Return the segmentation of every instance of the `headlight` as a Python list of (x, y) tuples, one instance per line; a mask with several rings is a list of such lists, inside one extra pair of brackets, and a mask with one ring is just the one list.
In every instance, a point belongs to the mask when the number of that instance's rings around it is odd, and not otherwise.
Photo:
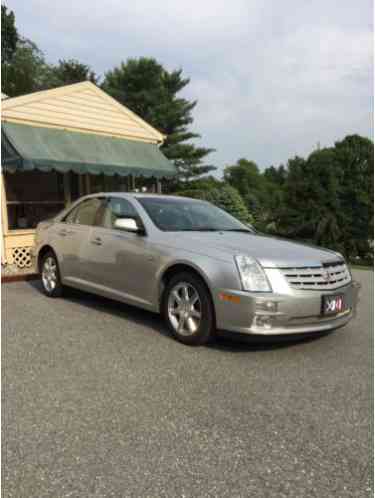
[(241, 255), (237, 255), (235, 258), (236, 263), (240, 276), (242, 284), (244, 290), (258, 292), (271, 292), (272, 290), (267, 278), (263, 269), (257, 261), (257, 260), (249, 256)]
[(344, 261), (345, 261), (345, 258), (344, 257), (340, 252), (332, 251), (334, 254)]

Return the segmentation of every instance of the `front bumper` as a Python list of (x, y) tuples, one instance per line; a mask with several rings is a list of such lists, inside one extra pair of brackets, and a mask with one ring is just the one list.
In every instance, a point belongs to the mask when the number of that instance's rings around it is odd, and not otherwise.
[[(356, 312), (360, 285), (355, 281), (338, 289), (325, 292), (319, 291), (294, 290), (287, 294), (265, 293), (253, 293), (223, 289), (216, 292), (214, 300), (216, 315), (217, 329), (227, 331), (253, 335), (282, 335), (329, 331), (344, 326), (355, 316)], [(328, 295), (337, 294), (342, 294), (346, 303), (346, 311), (334, 316), (322, 316), (321, 311), (322, 295)], [(267, 303), (275, 303), (271, 309), (267, 309)], [(226, 295), (235, 297), (231, 299), (222, 299)]]

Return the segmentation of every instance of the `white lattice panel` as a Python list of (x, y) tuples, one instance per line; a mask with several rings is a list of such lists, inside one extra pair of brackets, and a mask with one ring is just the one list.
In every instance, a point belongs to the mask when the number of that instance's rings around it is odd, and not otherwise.
[(32, 266), (31, 252), (30, 251), (31, 247), (17, 247), (12, 249), (12, 251), (14, 263), (15, 264), (20, 268), (28, 268)]

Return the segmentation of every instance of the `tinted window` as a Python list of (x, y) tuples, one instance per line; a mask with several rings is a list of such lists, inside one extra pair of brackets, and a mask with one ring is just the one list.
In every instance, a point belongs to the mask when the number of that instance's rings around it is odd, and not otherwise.
[(79, 206), (77, 206), (77, 207), (71, 210), (68, 214), (63, 220), (64, 222), (69, 223), (74, 223), (75, 216), (77, 212), (77, 210)]
[(165, 231), (220, 231), (224, 230), (233, 231), (246, 231), (251, 232), (251, 229), (226, 212), (207, 202), (195, 201), (184, 198), (179, 199), (171, 198), (137, 197), (137, 199), (142, 205), (158, 228)]
[(82, 202), (67, 215), (64, 221), (68, 223), (75, 224), (90, 226), (94, 226), (96, 223), (96, 221), (98, 210), (102, 204), (102, 200), (97, 198), (93, 198)]
[(103, 209), (103, 214), (101, 220), (101, 225), (106, 228), (114, 228), (114, 224), (116, 219), (121, 218), (137, 218), (138, 220), (138, 215), (135, 209), (131, 203), (125, 199), (121, 198), (110, 198)]

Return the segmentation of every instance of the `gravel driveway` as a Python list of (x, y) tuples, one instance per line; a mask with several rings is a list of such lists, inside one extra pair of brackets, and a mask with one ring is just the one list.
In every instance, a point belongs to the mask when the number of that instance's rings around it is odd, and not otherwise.
[(221, 339), (210, 347), (193, 348), (181, 345), (170, 338), (158, 316), (107, 300), (73, 291), (64, 299), (53, 300), (43, 296), (37, 283), (23, 282), (3, 285), (2, 365), (3, 369), (3, 497), (27, 498), (98, 497), (231, 497), (340, 497), (372, 497), (372, 432), (373, 272), (357, 271), (354, 277), (363, 284), (358, 318), (344, 329), (309, 341), (264, 345)]

